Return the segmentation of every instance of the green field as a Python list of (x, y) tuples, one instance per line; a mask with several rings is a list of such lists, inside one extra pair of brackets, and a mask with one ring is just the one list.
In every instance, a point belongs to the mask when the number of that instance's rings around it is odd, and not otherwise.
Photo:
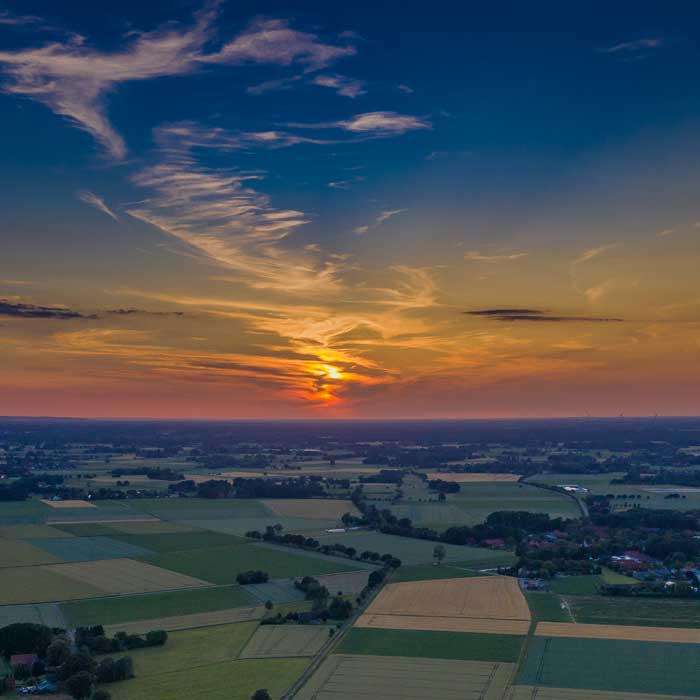
[[(436, 542), (384, 534), (377, 532), (359, 531), (335, 535), (331, 534), (321, 536), (317, 538), (323, 544), (339, 543), (353, 547), (360, 553), (365, 550), (375, 551), (381, 554), (388, 553), (400, 559), (403, 564), (410, 565), (429, 563), (433, 561), (433, 553)], [(446, 562), (460, 562), (461, 565), (479, 568), (484, 561), (492, 562), (496, 561), (506, 564), (513, 560), (513, 553), (482, 548), (446, 544)]]
[(443, 530), (453, 525), (466, 525), (471, 523), (472, 517), (463, 509), (447, 503), (434, 502), (436, 503), (401, 503), (389, 505), (389, 509), (397, 518), (409, 518), (415, 526), (430, 527), (437, 530)]
[(700, 605), (694, 600), (609, 596), (597, 596), (585, 597), (578, 596), (565, 598), (575, 620), (580, 623), (599, 624), (700, 628)]
[(154, 534), (131, 534), (115, 533), (112, 537), (136, 547), (158, 553), (229, 546), (244, 543), (243, 539), (216, 532), (193, 531), (189, 532)]
[(246, 532), (253, 530), (263, 532), (268, 525), (282, 524), (286, 532), (317, 532), (329, 528), (337, 526), (337, 520), (312, 518), (290, 517), (271, 515), (253, 517), (213, 518), (215, 519), (202, 518), (201, 514), (198, 519), (193, 519), (186, 521), (192, 526), (217, 532), (240, 536), (244, 536)]
[(576, 518), (580, 517), (580, 511), (574, 500), (565, 495), (515, 482), (503, 483), (462, 483), (460, 493), (449, 497), (447, 503), (466, 512), (468, 524), (476, 524), (484, 521), (489, 514), (496, 511), (525, 511), (546, 513), (553, 517)]
[(274, 603), (283, 603), (296, 601), (305, 599), (305, 594), (294, 585), (294, 579), (273, 579), (266, 583), (245, 585), (244, 589), (248, 592), (259, 602), (265, 603), (268, 600)]
[(115, 596), (65, 603), (62, 607), (63, 613), (70, 625), (93, 625), (98, 624), (111, 625), (126, 622), (200, 613), (245, 606), (257, 605), (257, 599), (238, 585), (220, 587), (174, 591), (128, 596)]
[(589, 639), (533, 637), (529, 643), (527, 657), (516, 682), (525, 685), (624, 692), (652, 693), (672, 695), (700, 696), (700, 644), (690, 644)]
[(147, 548), (133, 544), (102, 536), (93, 537), (75, 537), (34, 539), (30, 540), (31, 544), (55, 557), (55, 561), (73, 562), (109, 559), (143, 557), (152, 554)]
[(258, 689), (263, 688), (267, 689), (274, 700), (278, 699), (303, 671), (309, 661), (303, 659), (256, 659), (223, 662), (189, 668), (148, 676), (140, 677), (124, 682), (102, 686), (111, 693), (113, 700), (172, 700), (176, 698), (185, 698), (189, 700), (250, 700), (251, 695)]
[(258, 626), (258, 622), (240, 622), (237, 623), (170, 632), (165, 646), (133, 650), (128, 653), (134, 661), (135, 673), (138, 677), (148, 678), (155, 675), (177, 671), (184, 668), (194, 668), (236, 659), (249, 641)]
[[(655, 493), (649, 489), (659, 489), (673, 491), (673, 485), (644, 486), (640, 485), (612, 484), (610, 480), (621, 477), (623, 473), (585, 475), (577, 474), (539, 474), (529, 478), (528, 481), (553, 485), (562, 484), (575, 484), (588, 488), (593, 494), (606, 494), (635, 496), (634, 500), (617, 498), (610, 500), (613, 508), (625, 508), (626, 505), (637, 504), (645, 508), (656, 509), (687, 510), (700, 509), (700, 490), (681, 492), (684, 498), (676, 499), (665, 498), (668, 492)], [(679, 485), (679, 489), (685, 488)]]
[(555, 593), (563, 595), (571, 595), (592, 596), (597, 594), (600, 583), (623, 585), (639, 585), (636, 579), (619, 574), (611, 570), (604, 568), (600, 575), (565, 576), (556, 578), (550, 582), (550, 589)]
[(319, 652), (323, 646), (329, 639), (329, 631), (334, 628), (329, 626), (295, 625), (261, 625), (254, 633), (241, 653), (239, 658), (277, 658), (313, 656)]
[(46, 519), (51, 509), (37, 500), (29, 500), (20, 502), (14, 501), (2, 502), (0, 509), (0, 525), (7, 526), (36, 523), (43, 523)]
[(347, 634), (336, 649), (338, 653), (432, 658), (504, 662), (516, 662), (523, 640), (520, 636), (509, 635), (422, 631), (416, 630), (393, 630), (358, 628), (353, 628)]
[(526, 593), (525, 596), (534, 621), (563, 622), (573, 622), (572, 618), (561, 598), (554, 593), (536, 592), (534, 593)]
[(436, 566), (432, 564), (401, 566), (392, 576), (391, 583), (458, 578), (481, 575), (477, 572), (471, 571), (447, 565), (442, 565)]
[(211, 499), (190, 498), (186, 499), (139, 499), (130, 502), (135, 510), (167, 520), (184, 521), (199, 519), (210, 519), (244, 517), (267, 516), (273, 517), (260, 501), (251, 499)]
[(148, 563), (218, 584), (234, 583), (238, 573), (250, 570), (262, 570), (268, 573), (271, 578), (280, 578), (338, 572), (355, 568), (351, 562), (345, 562), (340, 559), (313, 557), (291, 551), (282, 551), (253, 544), (241, 544), (234, 546), (166, 553), (145, 558)]
[(42, 624), (51, 627), (61, 628), (65, 626), (65, 622), (58, 604), (48, 603), (43, 604), (29, 605), (14, 605), (0, 606), (0, 627), (20, 622)]

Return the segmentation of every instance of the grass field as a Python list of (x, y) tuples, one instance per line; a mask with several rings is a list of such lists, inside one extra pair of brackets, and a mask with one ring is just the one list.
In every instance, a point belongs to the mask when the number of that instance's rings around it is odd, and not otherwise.
[(70, 624), (75, 626), (100, 624), (112, 625), (117, 623), (207, 612), (257, 604), (257, 600), (239, 585), (153, 593), (141, 595), (102, 598), (65, 603), (62, 607), (63, 613)]
[(106, 626), (105, 631), (108, 636), (113, 636), (121, 631), (129, 634), (143, 634), (154, 629), (169, 631), (176, 631), (205, 628), (261, 620), (266, 611), (263, 606), (252, 606), (250, 607), (240, 607), (216, 611), (172, 616), (153, 619), (124, 622)]
[(506, 700), (560, 700), (564, 699), (569, 700), (686, 700), (687, 696), (665, 695), (642, 693), (622, 693), (607, 691), (583, 690), (576, 690), (568, 688), (546, 688), (539, 686), (518, 686), (510, 687)]
[(389, 509), (397, 518), (409, 518), (417, 526), (443, 530), (452, 525), (465, 525), (470, 523), (470, 516), (466, 511), (447, 503), (437, 502), (433, 503), (399, 503), (390, 505)]
[(141, 521), (114, 523), (110, 525), (111, 529), (119, 533), (138, 535), (145, 535), (192, 532), (194, 528), (184, 523), (180, 523), (160, 520), (153, 520), (151, 521)]
[(28, 605), (20, 605), (0, 606), (0, 627), (19, 622), (42, 624), (47, 626), (60, 628), (64, 627), (64, 619), (58, 604), (48, 603)]
[(367, 571), (357, 571), (355, 572), (350, 572), (318, 576), (317, 580), (328, 589), (331, 595), (335, 595), (339, 593), (352, 596), (358, 595), (367, 585), (369, 574)]
[(95, 585), (63, 575), (57, 566), (29, 566), (2, 570), (0, 577), (2, 584), (0, 588), (0, 604), (20, 604), (64, 600), (69, 600), (99, 595), (103, 592)]
[(251, 499), (209, 499), (189, 498), (185, 499), (139, 499), (131, 502), (134, 509), (159, 518), (176, 521), (186, 521), (198, 519), (209, 519), (262, 516), (271, 516), (270, 512), (260, 501)]
[(519, 474), (505, 473), (494, 473), (484, 472), (480, 473), (440, 472), (428, 472), (427, 476), (429, 480), (439, 479), (445, 481), (460, 483), (492, 483), (517, 482), (520, 478)]
[(60, 562), (61, 558), (50, 553), (25, 541), (0, 538), (0, 568), (5, 568), (23, 566), (28, 566)]
[(501, 697), (506, 688), (511, 669), (511, 664), (414, 658), (354, 656), (343, 654), (328, 657), (297, 696), (298, 700), (347, 700), (351, 698), (396, 698), (402, 700), (423, 700), (428, 697), (442, 700), (460, 700), (482, 698), (486, 700), (495, 700)]
[[(117, 533), (112, 536), (132, 546), (148, 550), (152, 553), (160, 553), (228, 546), (243, 543), (245, 540), (233, 536), (215, 532), (191, 531), (192, 532), (145, 534), (129, 534)], [(146, 551), (142, 556), (146, 556), (150, 553)]]
[(37, 523), (41, 523), (45, 521), (51, 509), (38, 500), (30, 500), (21, 502), (3, 502), (0, 511), (0, 525), (7, 526)]
[(695, 600), (599, 596), (591, 597), (577, 597), (565, 597), (565, 599), (576, 622), (593, 624), (638, 625), (647, 626), (688, 627), (700, 628), (700, 606)]
[(102, 536), (93, 537), (75, 537), (36, 539), (30, 540), (31, 544), (53, 556), (55, 561), (72, 562), (89, 561), (146, 556), (152, 553), (148, 549), (137, 545)]
[(257, 622), (238, 622), (240, 623), (170, 632), (165, 646), (134, 650), (128, 653), (134, 661), (135, 673), (138, 677), (148, 677), (159, 674), (177, 671), (183, 668), (192, 668), (236, 659), (249, 641), (257, 628)]
[(108, 560), (53, 565), (49, 568), (53, 571), (80, 583), (95, 587), (103, 594), (140, 593), (160, 590), (182, 588), (192, 588), (207, 585), (205, 581), (139, 561), (128, 559), (112, 559)]
[(460, 493), (448, 498), (448, 503), (461, 509), (467, 513), (470, 524), (476, 524), (484, 521), (489, 514), (496, 511), (517, 510), (546, 513), (553, 517), (580, 518), (580, 511), (572, 499), (565, 495), (517, 483), (482, 483), (462, 484)]
[(611, 501), (613, 508), (625, 509), (628, 505), (637, 504), (645, 508), (656, 509), (691, 510), (700, 508), (700, 491), (682, 491), (683, 498), (668, 499), (664, 497), (674, 489), (672, 485), (660, 485), (657, 489), (668, 489), (668, 491), (653, 492), (655, 487), (651, 486), (618, 484), (610, 484), (612, 479), (620, 477), (621, 473), (587, 475), (575, 474), (538, 474), (527, 480), (553, 485), (562, 484), (577, 484), (589, 489), (593, 494), (603, 494), (639, 496), (641, 498), (627, 499), (616, 498)]
[(235, 583), (238, 573), (249, 570), (262, 570), (268, 573), (271, 578), (281, 578), (337, 572), (354, 568), (351, 562), (346, 563), (339, 559), (310, 557), (290, 550), (286, 551), (258, 546), (253, 544), (242, 544), (234, 546), (166, 553), (153, 556), (146, 559), (151, 564), (217, 584)]
[(266, 499), (261, 502), (273, 514), (282, 516), (314, 518), (339, 520), (346, 512), (356, 516), (360, 513), (350, 500), (325, 499)]
[[(398, 558), (405, 564), (410, 565), (430, 563), (433, 559), (434, 542), (383, 534), (376, 532), (359, 531), (347, 533), (323, 535), (317, 538), (324, 544), (340, 543), (345, 545), (354, 547), (359, 552), (366, 550), (375, 551), (381, 554), (389, 553)], [(446, 561), (464, 563), (468, 562), (471, 566), (478, 567), (480, 561), (489, 561), (498, 560), (508, 564), (513, 558), (511, 553), (497, 551), (481, 548), (453, 545), (444, 545), (446, 552)]]
[(314, 656), (329, 639), (329, 631), (333, 627), (323, 626), (297, 625), (262, 625), (256, 630), (241, 653), (239, 658), (277, 658)]
[(611, 570), (604, 568), (601, 575), (568, 576), (554, 579), (550, 584), (550, 588), (552, 592), (562, 595), (572, 595), (591, 596), (597, 594), (600, 583), (623, 585), (639, 585), (636, 579), (619, 574)]
[(187, 700), (248, 700), (257, 689), (266, 688), (274, 700), (278, 698), (302, 672), (308, 662), (302, 659), (256, 659), (229, 661), (191, 668), (182, 668), (178, 670), (134, 679), (126, 682), (111, 684), (104, 687), (111, 693), (113, 700), (171, 700), (175, 698), (187, 698)]
[(394, 583), (429, 580), (435, 580), (479, 576), (477, 572), (467, 570), (448, 565), (418, 564), (420, 565), (401, 566), (392, 576), (391, 582)]
[(515, 662), (519, 654), (523, 638), (515, 635), (479, 634), (406, 630), (370, 629), (352, 628), (337, 647), (337, 653), (419, 657), (435, 659), (449, 659), (506, 662)]
[(572, 618), (567, 607), (558, 595), (550, 593), (541, 593), (526, 593), (525, 597), (529, 606), (533, 620), (538, 621), (565, 622), (573, 622)]
[(700, 696), (700, 644), (692, 644), (594, 639), (534, 637), (529, 644), (527, 658), (518, 676), (518, 684), (564, 688), (601, 690), (695, 696)]
[(244, 536), (246, 532), (255, 530), (263, 532), (268, 525), (281, 524), (287, 532), (315, 532), (329, 528), (337, 527), (338, 523), (334, 518), (325, 520), (312, 518), (286, 517), (271, 515), (265, 516), (206, 519), (192, 519), (187, 521), (191, 526), (217, 532), (239, 536)]
[(258, 601), (264, 603), (269, 600), (274, 603), (282, 603), (305, 599), (305, 594), (295, 586), (293, 579), (275, 579), (266, 583), (245, 585), (245, 590)]

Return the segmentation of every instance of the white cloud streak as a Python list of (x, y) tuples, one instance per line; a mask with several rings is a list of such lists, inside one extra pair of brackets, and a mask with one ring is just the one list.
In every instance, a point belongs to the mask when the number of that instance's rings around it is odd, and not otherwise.
[(349, 78), (345, 76), (335, 74), (333, 75), (322, 74), (314, 77), (312, 83), (317, 86), (333, 89), (338, 95), (346, 97), (353, 98), (366, 94), (367, 90), (365, 89), (366, 83), (361, 80)]
[(291, 123), (286, 126), (307, 129), (340, 129), (355, 134), (371, 138), (378, 138), (402, 135), (411, 131), (432, 129), (431, 123), (426, 119), (410, 115), (404, 115), (389, 111), (377, 111), (358, 114), (348, 119), (322, 123)]
[(468, 261), (492, 263), (496, 263), (510, 261), (522, 258), (528, 256), (528, 252), (523, 252), (507, 254), (487, 254), (473, 250), (465, 252), (464, 259)]
[(88, 190), (79, 191), (76, 196), (83, 202), (112, 218), (113, 220), (118, 222), (119, 219), (115, 212), (107, 205), (102, 197)]
[(359, 226), (354, 229), (355, 234), (362, 235), (382, 225), (386, 221), (391, 218), (407, 211), (407, 209), (398, 209), (394, 210), (389, 210), (383, 211), (377, 216), (372, 224)]
[(271, 64), (285, 66), (297, 63), (306, 71), (319, 70), (337, 59), (356, 53), (353, 45), (339, 46), (323, 43), (316, 35), (294, 30), (282, 19), (257, 20), (236, 37), (215, 51), (207, 53), (204, 49), (214, 37), (218, 3), (212, 3), (196, 14), (193, 26), (184, 30), (173, 29), (171, 25), (149, 32), (137, 33), (122, 50), (105, 52), (87, 46), (84, 37), (74, 36), (68, 41), (48, 43), (38, 48), (29, 48), (16, 51), (0, 51), (0, 65), (9, 79), (4, 86), (5, 92), (37, 100), (91, 135), (114, 159), (123, 159), (127, 151), (126, 144), (107, 117), (106, 96), (121, 84), (127, 82), (190, 74), (207, 65)]

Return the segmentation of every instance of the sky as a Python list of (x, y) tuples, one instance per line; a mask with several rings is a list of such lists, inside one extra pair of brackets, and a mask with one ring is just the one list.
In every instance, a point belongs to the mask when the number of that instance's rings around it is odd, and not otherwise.
[(398, 3), (178, 1), (167, 3), (14, 0), (0, 7), (0, 415), (197, 418), (437, 418), (700, 414), (700, 98), (697, 84), (699, 7), (693, 3), (477, 3), (433, 2), (429, 7)]

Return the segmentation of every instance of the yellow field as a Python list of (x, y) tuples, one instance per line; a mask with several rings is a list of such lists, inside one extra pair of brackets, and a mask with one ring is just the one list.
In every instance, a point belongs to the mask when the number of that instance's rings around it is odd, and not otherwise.
[(526, 601), (520, 590), (517, 579), (510, 577), (492, 576), (410, 582), (387, 585), (370, 606), (367, 613), (374, 614), (480, 618), (491, 619), (530, 620), (530, 612)]
[(268, 499), (261, 502), (276, 515), (287, 517), (300, 517), (326, 519), (340, 519), (346, 512), (357, 516), (359, 513), (353, 503), (347, 500), (321, 499)]
[(170, 631), (199, 628), (261, 619), (265, 612), (264, 606), (255, 607), (235, 608), (203, 613), (192, 614), (129, 622), (105, 626), (106, 633), (110, 636), (122, 631), (132, 634), (141, 634), (154, 629)]
[(505, 700), (561, 700), (565, 698), (569, 700), (697, 700), (696, 697), (659, 694), (634, 693), (575, 689), (550, 688), (539, 686), (512, 686), (505, 696)]
[(594, 639), (608, 639), (628, 641), (644, 641), (690, 643), (700, 643), (700, 629), (653, 627), (618, 625), (588, 624), (539, 622), (535, 632), (536, 636), (559, 637), (568, 637)]
[(526, 620), (510, 620), (456, 617), (447, 617), (412, 615), (387, 615), (364, 613), (354, 625), (358, 627), (381, 629), (416, 630), (475, 633), (523, 635), (527, 634), (530, 623)]
[(145, 563), (129, 559), (111, 559), (98, 561), (58, 564), (52, 566), (53, 571), (69, 578), (95, 587), (108, 594), (149, 592), (169, 589), (202, 587), (212, 585), (207, 582)]
[(0, 568), (11, 567), (18, 567), (52, 563), (63, 561), (54, 555), (23, 541), (0, 538)]
[(435, 472), (428, 472), (427, 476), (429, 480), (439, 479), (447, 482), (466, 483), (486, 483), (509, 482), (517, 482), (521, 476), (516, 474), (504, 473), (483, 473)]
[(89, 502), (84, 500), (71, 500), (53, 501), (46, 499), (41, 499), (41, 502), (50, 507), (58, 509), (67, 508), (96, 508), (95, 504)]

